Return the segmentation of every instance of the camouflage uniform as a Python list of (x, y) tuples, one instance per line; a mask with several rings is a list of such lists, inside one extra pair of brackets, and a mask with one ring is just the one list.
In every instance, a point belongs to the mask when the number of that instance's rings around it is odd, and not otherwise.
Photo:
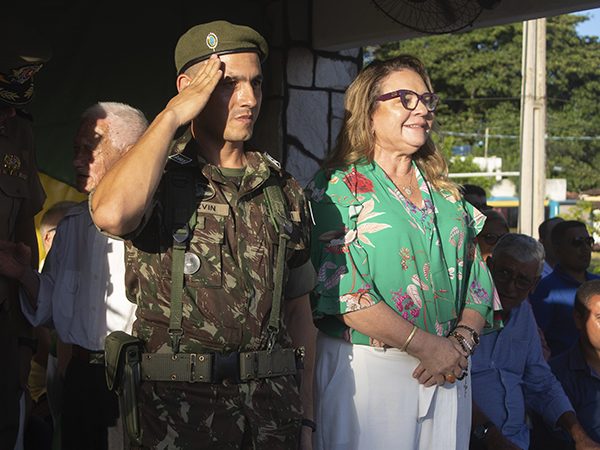
[[(309, 266), (310, 240), (310, 224), (305, 197), (299, 184), (270, 158), (255, 151), (246, 151), (247, 165), (243, 176), (236, 180), (225, 177), (217, 167), (208, 164), (198, 156), (197, 146), (189, 131), (174, 143), (171, 153), (182, 153), (192, 160), (187, 165), (197, 166), (200, 179), (196, 177), (197, 220), (189, 250), (200, 257), (201, 265), (197, 273), (184, 276), (182, 337), (180, 351), (186, 353), (249, 351), (265, 350), (266, 346), (279, 238), (271, 221), (262, 186), (270, 176), (274, 176), (286, 197), (293, 224), (293, 232), (288, 244), (285, 280)], [(302, 408), (294, 378), (287, 376), (235, 384), (224, 381), (220, 384), (146, 381), (141, 384), (139, 401), (143, 445), (154, 448), (203, 448), (211, 443), (226, 444), (225, 448), (251, 448), (286, 449), (297, 448)], [(132, 239), (126, 242), (126, 285), (129, 298), (139, 304), (133, 333), (144, 340), (147, 352), (172, 352), (168, 330), (171, 289), (172, 235), (164, 227), (165, 208), (164, 187), (161, 183), (155, 197), (155, 202)], [(283, 318), (276, 346), (290, 349), (291, 343)], [(167, 170), (178, 167), (179, 163), (169, 160)], [(310, 288), (289, 295), (304, 295)]]

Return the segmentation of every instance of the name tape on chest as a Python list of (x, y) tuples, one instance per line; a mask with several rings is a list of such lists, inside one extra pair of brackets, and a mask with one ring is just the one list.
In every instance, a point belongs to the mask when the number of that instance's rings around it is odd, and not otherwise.
[(201, 202), (198, 207), (198, 212), (216, 215), (225, 216), (229, 216), (229, 205), (225, 204), (205, 203)]

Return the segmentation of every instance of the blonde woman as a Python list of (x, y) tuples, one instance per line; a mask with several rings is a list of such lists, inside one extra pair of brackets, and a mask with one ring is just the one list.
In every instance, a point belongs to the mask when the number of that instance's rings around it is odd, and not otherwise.
[(462, 199), (455, 184), (447, 179), (447, 165), (430, 136), (439, 99), (433, 90), (422, 62), (407, 54), (388, 61), (374, 61), (360, 73), (346, 93), (346, 116), (335, 147), (307, 189), (316, 222), (313, 233), (312, 259), (320, 279), (312, 305), (319, 330), (315, 382), (317, 430), (312, 443), (316, 449), (466, 449), (469, 441), (471, 403), (468, 358), (478, 345), (478, 336), (485, 327), (494, 328), (495, 292), (490, 274), (479, 255), (476, 240), (485, 218)]

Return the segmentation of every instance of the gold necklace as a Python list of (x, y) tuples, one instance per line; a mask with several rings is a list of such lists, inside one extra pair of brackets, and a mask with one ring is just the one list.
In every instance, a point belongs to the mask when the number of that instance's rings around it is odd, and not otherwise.
[(413, 171), (411, 167), (410, 178), (410, 182), (408, 187), (403, 186), (401, 185), (397, 185), (405, 191), (407, 195), (412, 195), (412, 191), (411, 186), (412, 188), (412, 184), (413, 176), (412, 178)]

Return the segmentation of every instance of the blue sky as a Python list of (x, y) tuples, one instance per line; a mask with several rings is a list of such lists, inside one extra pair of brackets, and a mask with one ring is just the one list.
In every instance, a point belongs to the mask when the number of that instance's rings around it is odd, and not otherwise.
[(581, 12), (577, 14), (586, 14), (590, 16), (590, 20), (585, 21), (585, 22), (577, 27), (577, 31), (580, 36), (600, 36), (600, 8), (594, 9)]

